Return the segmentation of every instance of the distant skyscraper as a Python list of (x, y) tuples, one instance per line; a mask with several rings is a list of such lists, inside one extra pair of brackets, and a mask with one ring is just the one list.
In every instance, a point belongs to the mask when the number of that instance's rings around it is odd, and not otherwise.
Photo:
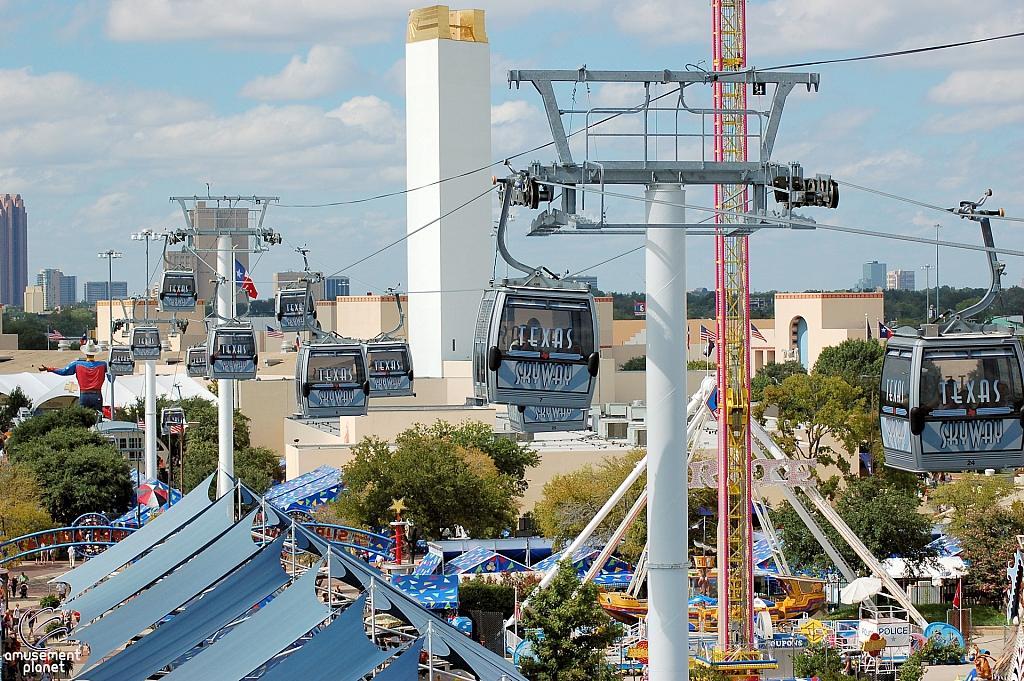
[(22, 197), (18, 195), (2, 194), (0, 198), (0, 303), (7, 305), (22, 305), (24, 301), (24, 291), (28, 284), (27, 227), (27, 215)]
[(907, 290), (912, 291), (916, 290), (915, 277), (916, 273), (912, 270), (900, 270), (889, 271), (887, 275), (887, 283), (886, 288), (889, 290)]
[[(84, 296), (86, 303), (92, 305), (101, 300), (108, 300), (107, 285), (107, 281), (85, 281)], [(114, 300), (119, 300), (127, 298), (128, 285), (126, 281), (113, 281), (111, 286)]]
[(70, 306), (78, 303), (77, 292), (77, 277), (64, 275), (62, 274), (60, 282), (60, 306)]
[(884, 290), (887, 286), (887, 264), (876, 261), (863, 263), (863, 277), (858, 283), (857, 288), (864, 291), (874, 291), (880, 288)]
[(350, 277), (340, 276), (338, 277), (329, 277), (324, 280), (325, 293), (324, 300), (333, 300), (340, 296), (350, 296)]

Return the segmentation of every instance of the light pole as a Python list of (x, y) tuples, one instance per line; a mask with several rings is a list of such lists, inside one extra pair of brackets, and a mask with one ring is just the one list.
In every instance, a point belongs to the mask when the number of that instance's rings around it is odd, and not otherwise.
[[(157, 429), (156, 406), (156, 385), (155, 360), (145, 360), (145, 443), (146, 477), (150, 480), (158, 480)], [(149, 320), (150, 288), (150, 271), (149, 244), (151, 240), (162, 239), (167, 235), (158, 233), (150, 229), (130, 234), (133, 241), (145, 241), (146, 247), (145, 309), (145, 319)]]
[(98, 253), (99, 258), (108, 260), (108, 286), (107, 290), (108, 296), (108, 319), (109, 323), (108, 330), (108, 339), (110, 344), (113, 345), (112, 332), (113, 313), (112, 300), (112, 260), (121, 258), (123, 254), (112, 249)]
[(941, 225), (937, 223), (934, 225), (936, 232), (936, 262), (935, 266), (936, 276), (936, 317), (937, 319), (940, 313), (939, 294), (940, 285), (939, 282), (939, 230)]
[(926, 273), (926, 285), (925, 289), (926, 295), (926, 308), (925, 323), (929, 322), (931, 317), (930, 312), (930, 279), (929, 274), (933, 266), (929, 264), (926, 264), (921, 267)]

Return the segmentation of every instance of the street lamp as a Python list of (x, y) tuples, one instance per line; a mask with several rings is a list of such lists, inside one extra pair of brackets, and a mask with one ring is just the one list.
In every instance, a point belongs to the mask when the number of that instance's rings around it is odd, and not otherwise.
[(122, 253), (110, 249), (106, 251), (98, 253), (99, 258), (108, 260), (108, 319), (110, 323), (108, 331), (109, 333), (109, 341), (112, 346), (113, 342), (113, 331), (112, 282), (112, 260), (122, 258)]
[(926, 273), (926, 285), (925, 289), (926, 293), (926, 311), (925, 322), (927, 323), (931, 319), (929, 297), (930, 290), (930, 279), (929, 277), (930, 271), (934, 267), (930, 264), (926, 264), (921, 267)]
[(165, 233), (158, 233), (151, 229), (147, 229), (131, 234), (131, 239), (137, 241), (146, 241), (146, 268), (145, 291), (146, 304), (145, 311), (145, 318), (149, 319), (149, 305), (151, 276), (150, 271), (150, 261), (149, 244), (151, 240), (162, 240), (169, 236)]

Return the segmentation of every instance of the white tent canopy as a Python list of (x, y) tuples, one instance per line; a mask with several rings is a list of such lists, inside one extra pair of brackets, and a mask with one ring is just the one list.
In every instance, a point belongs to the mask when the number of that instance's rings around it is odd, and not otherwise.
[(907, 563), (904, 559), (895, 557), (887, 559), (882, 563), (886, 571), (891, 577), (899, 579), (910, 578), (938, 580), (959, 579), (965, 576), (967, 572), (967, 567), (961, 557), (957, 555), (934, 558), (926, 561), (916, 568)]
[[(0, 394), (7, 395), (19, 386), (31, 401), (34, 409), (48, 409), (64, 407), (77, 402), (79, 394), (79, 387), (73, 376), (62, 376), (46, 372), (24, 372), (13, 374), (0, 375)], [(157, 375), (157, 397), (166, 397), (173, 400), (195, 397), (201, 397), (215, 403), (218, 399), (196, 380), (183, 374)], [(145, 377), (141, 375), (117, 377), (114, 383), (114, 405), (118, 407), (133, 407), (138, 399), (143, 396)], [(103, 389), (103, 401), (108, 407), (111, 403), (111, 384), (106, 382)]]

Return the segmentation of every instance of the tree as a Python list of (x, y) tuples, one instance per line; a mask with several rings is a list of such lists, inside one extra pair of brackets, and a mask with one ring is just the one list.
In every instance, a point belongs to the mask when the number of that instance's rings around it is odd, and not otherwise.
[[(234, 476), (242, 481), (249, 489), (258, 494), (264, 494), (279, 476), (279, 454), (265, 447), (249, 447), (234, 450)], [(186, 463), (183, 475), (183, 487), (190, 492), (217, 469), (219, 461), (219, 444), (215, 441), (201, 440), (189, 443), (186, 455)]]
[(527, 485), (525, 478), (527, 468), (538, 466), (540, 461), (538, 453), (527, 445), (522, 445), (511, 439), (497, 436), (489, 426), (481, 422), (468, 420), (457, 426), (439, 419), (427, 429), (420, 424), (413, 425), (413, 429), (422, 435), (443, 439), (449, 438), (456, 445), (475, 448), (490, 456), (499, 473), (515, 478), (519, 495), (525, 492)]
[(513, 476), (500, 472), (491, 457), (476, 447), (457, 444), (451, 437), (439, 437), (421, 426), (407, 429), (397, 437), (395, 447), (377, 438), (366, 437), (353, 448), (353, 458), (343, 469), (346, 485), (337, 502), (338, 513), (350, 523), (365, 527), (382, 527), (395, 518), (390, 508), (394, 500), (405, 498), (406, 517), (412, 519), (421, 533), (430, 538), (439, 538), (442, 529), (460, 525), (474, 537), (494, 537), (514, 523), (519, 493), (517, 481)]
[(9, 463), (0, 463), (0, 538), (0, 542), (53, 527), (52, 520), (43, 505), (42, 494), (35, 476), (27, 466)]
[[(812, 373), (819, 373), (828, 376), (839, 376), (852, 385), (865, 387), (865, 383), (877, 383), (877, 378), (880, 374), (885, 347), (877, 341), (871, 340), (847, 339), (837, 345), (824, 348), (815, 363)], [(865, 375), (875, 377), (871, 379), (861, 379)]]
[(778, 408), (776, 441), (787, 454), (817, 459), (820, 464), (837, 466), (845, 475), (850, 469), (849, 461), (827, 444), (828, 437), (841, 443), (847, 454), (858, 453), (861, 443), (868, 440), (872, 423), (871, 415), (867, 411), (861, 389), (848, 383), (838, 376), (828, 376), (818, 373), (807, 374), (797, 373), (788, 377), (778, 385), (769, 385), (764, 388), (762, 401), (755, 406), (754, 416), (763, 423), (766, 408), (772, 404)]
[(16, 386), (7, 396), (6, 401), (0, 409), (0, 429), (6, 429), (11, 427), (13, 423), (13, 419), (18, 415), (20, 408), (25, 407), (31, 409), (33, 403), (23, 391), (20, 386)]
[(56, 522), (69, 525), (80, 515), (87, 512), (101, 512), (114, 519), (124, 513), (134, 501), (135, 492), (129, 474), (129, 464), (107, 438), (91, 430), (78, 427), (58, 427), (33, 440), (20, 442), (11, 451), (11, 462), (23, 465), (32, 471), (40, 486), (44, 504), (49, 514)]
[(629, 359), (620, 366), (621, 371), (646, 371), (646, 355), (641, 355)]
[[(836, 504), (837, 512), (873, 554), (880, 559), (895, 555), (905, 558), (909, 564), (922, 565), (935, 554), (930, 547), (932, 522), (929, 517), (917, 511), (919, 500), (915, 492), (899, 487), (888, 486), (884, 479), (873, 477), (862, 479), (849, 479)], [(833, 565), (788, 502), (770, 513), (781, 534), (790, 568), (813, 571), (827, 570)], [(833, 527), (821, 516), (805, 498), (804, 505), (849, 565), (864, 572), (866, 567)]]
[(15, 451), (20, 444), (36, 440), (55, 428), (67, 427), (89, 429), (97, 423), (98, 417), (95, 411), (75, 405), (62, 409), (50, 410), (34, 416), (28, 419), (13, 429), (7, 442), (8, 451)]
[(549, 587), (534, 593), (530, 606), (523, 611), (523, 623), (527, 630), (526, 639), (531, 643), (532, 655), (522, 658), (522, 672), (531, 681), (593, 681), (613, 678), (612, 672), (604, 661), (604, 650), (622, 634), (622, 627), (611, 620), (598, 603), (599, 588), (591, 582), (582, 585), (570, 561), (561, 561), (555, 578)]
[[(573, 472), (555, 475), (544, 485), (542, 499), (534, 507), (534, 516), (544, 536), (553, 538), (557, 545), (566, 545), (579, 534), (645, 455), (643, 450), (635, 449), (622, 456), (605, 458), (597, 465), (588, 464)], [(595, 531), (595, 541), (606, 541), (644, 489), (647, 477), (642, 475), (630, 488), (619, 503)], [(638, 558), (646, 541), (646, 514), (641, 514), (632, 525), (619, 548), (620, 553), (629, 561)]]
[(933, 503), (943, 504), (953, 509), (948, 528), (950, 534), (961, 541), (964, 559), (970, 563), (966, 581), (969, 589), (990, 601), (1000, 601), (1006, 586), (1006, 565), (1017, 549), (1016, 536), (1024, 533), (1024, 505), (1017, 501), (1007, 507), (1006, 500), (1015, 490), (1010, 480), (965, 472), (959, 480), (939, 487), (932, 495)]
[(768, 362), (756, 373), (751, 382), (751, 399), (756, 402), (763, 400), (763, 391), (766, 386), (780, 384), (788, 377), (795, 374), (807, 374), (806, 370), (800, 362), (794, 360), (790, 360), (783, 363)]

